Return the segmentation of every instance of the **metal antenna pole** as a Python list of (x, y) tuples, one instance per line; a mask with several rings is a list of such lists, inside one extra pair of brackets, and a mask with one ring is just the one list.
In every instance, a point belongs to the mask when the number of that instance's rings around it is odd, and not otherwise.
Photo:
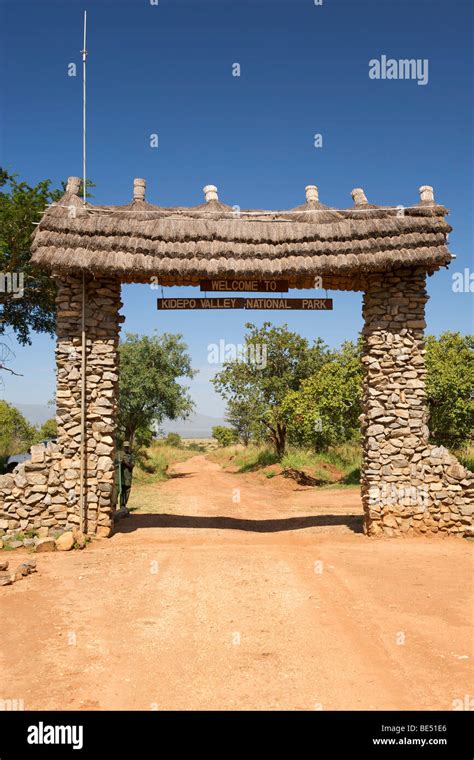
[[(82, 297), (81, 320), (81, 434), (80, 457), (80, 527), (82, 532), (87, 532), (86, 487), (85, 483), (86, 473), (86, 286), (85, 275), (83, 271), (82, 278)], [(82, 57), (83, 65), (83, 203), (86, 204), (86, 60), (87, 56), (86, 41), (87, 11), (84, 11), (84, 29)]]
[(84, 20), (83, 43), (82, 55), (83, 67), (83, 201), (86, 202), (86, 63), (87, 55), (86, 42), (87, 20), (87, 11), (84, 11)]

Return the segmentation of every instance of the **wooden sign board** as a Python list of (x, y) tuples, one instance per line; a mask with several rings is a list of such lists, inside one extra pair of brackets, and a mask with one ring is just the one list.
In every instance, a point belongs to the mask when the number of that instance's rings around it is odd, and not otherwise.
[(228, 298), (157, 298), (157, 310), (191, 310), (234, 309), (259, 310), (303, 310), (308, 311), (333, 310), (333, 299), (321, 298), (269, 298), (265, 297), (251, 298), (226, 297)]
[(289, 285), (287, 280), (266, 280), (236, 279), (213, 279), (200, 281), (200, 288), (201, 292), (254, 292), (277, 293), (288, 292)]
[(188, 309), (192, 310), (207, 309), (239, 309), (243, 308), (242, 303), (245, 300), (241, 298), (157, 298), (157, 306), (158, 310), (165, 310)]
[(245, 304), (243, 308), (253, 310), (303, 310), (307, 311), (324, 310), (333, 310), (333, 300), (326, 298), (274, 298), (258, 297), (256, 298), (244, 298)]

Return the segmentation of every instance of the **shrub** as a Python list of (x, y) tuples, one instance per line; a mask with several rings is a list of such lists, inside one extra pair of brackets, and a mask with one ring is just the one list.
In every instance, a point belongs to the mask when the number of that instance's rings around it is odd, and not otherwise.
[(170, 446), (178, 447), (182, 445), (182, 440), (180, 435), (176, 433), (170, 432), (167, 436), (165, 440), (166, 444)]
[(237, 441), (237, 434), (232, 428), (223, 426), (216, 426), (212, 428), (212, 435), (217, 441), (220, 446), (226, 447), (231, 445)]
[(206, 447), (201, 444), (195, 443), (190, 443), (187, 448), (191, 451), (201, 452), (202, 453), (206, 451)]

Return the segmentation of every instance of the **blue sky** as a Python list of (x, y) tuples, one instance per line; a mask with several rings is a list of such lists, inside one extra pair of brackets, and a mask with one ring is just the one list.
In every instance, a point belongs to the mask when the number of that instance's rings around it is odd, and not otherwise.
[[(48, 176), (56, 185), (69, 175), (81, 175), (81, 82), (82, 12), (88, 9), (88, 174), (96, 184), (93, 203), (129, 203), (134, 176), (147, 178), (147, 199), (163, 205), (193, 205), (203, 201), (202, 186), (216, 183), (221, 201), (246, 207), (288, 208), (303, 202), (305, 184), (318, 184), (321, 201), (336, 207), (350, 206), (350, 189), (361, 186), (373, 203), (409, 205), (418, 201), (418, 186), (433, 184), (436, 198), (450, 209), (450, 248), (458, 257), (449, 270), (429, 278), (428, 332), (438, 334), (446, 329), (472, 333), (472, 294), (452, 292), (452, 273), (472, 266), (473, 221), (472, 2), (369, 0), (365, 2), (326, 0), (318, 7), (313, 0), (223, 0), (219, 2), (162, 0), (155, 6), (148, 0), (2, 2), (1, 63), (2, 67), (0, 163), (32, 184)], [(207, 363), (210, 342), (242, 343), (245, 321), (286, 323), (309, 338), (321, 336), (332, 346), (356, 337), (362, 325), (359, 294), (334, 293), (334, 311), (303, 314), (220, 312), (156, 312), (156, 293), (145, 285), (124, 287), (125, 331), (136, 332), (170, 331), (183, 333), (199, 375), (191, 387), (199, 412), (217, 416), (224, 410), (208, 381), (217, 368)], [(25, 377), (6, 380), (3, 398), (16, 403), (46, 403), (54, 393), (54, 342), (45, 336), (35, 336), (31, 348), (10, 343), (16, 354), (15, 366)], [(429, 59), (429, 79), (426, 87), (411, 81), (369, 79), (369, 60), (384, 54), (393, 58)], [(68, 76), (68, 63), (77, 63), (77, 78)], [(159, 148), (150, 147), (150, 134), (159, 134)], [(314, 148), (314, 134), (323, 136), (323, 148)], [(240, 63), (241, 77), (232, 76), (233, 63)]]

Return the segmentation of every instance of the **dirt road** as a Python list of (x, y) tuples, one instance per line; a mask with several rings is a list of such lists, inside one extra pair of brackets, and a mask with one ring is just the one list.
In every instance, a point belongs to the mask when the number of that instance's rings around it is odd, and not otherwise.
[[(23, 699), (25, 709), (452, 709), (453, 700), (472, 694), (472, 643), (469, 629), (472, 606), (472, 543), (454, 539), (368, 539), (360, 533), (360, 504), (357, 490), (319, 491), (277, 479), (227, 473), (201, 455), (175, 466), (175, 478), (150, 488), (155, 514), (136, 513), (122, 521), (112, 539), (95, 542), (84, 551), (38, 555), (38, 573), (0, 590), (2, 614), (1, 698)], [(3, 555), (13, 564), (25, 556), (17, 552)]]

